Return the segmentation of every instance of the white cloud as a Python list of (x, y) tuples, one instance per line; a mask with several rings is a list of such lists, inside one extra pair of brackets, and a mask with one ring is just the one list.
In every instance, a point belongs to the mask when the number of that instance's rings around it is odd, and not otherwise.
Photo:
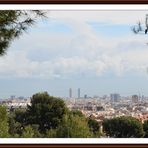
[[(108, 37), (104, 37), (97, 35), (91, 27), (84, 21), (99, 20), (108, 21), (110, 20), (115, 23), (132, 23), (133, 19), (135, 21), (137, 16), (141, 17), (145, 12), (130, 12), (133, 14), (128, 15), (129, 12), (122, 12), (118, 13), (113, 11), (113, 12), (81, 12), (75, 12), (73, 11), (69, 13), (63, 11), (58, 12), (51, 12), (51, 16), (63, 20), (73, 29), (73, 33), (70, 34), (45, 32), (41, 32), (43, 26), (39, 27), (40, 33), (38, 32), (33, 32), (23, 36), (19, 41), (18, 39), (8, 51), (8, 55), (0, 58), (0, 77), (23, 77), (50, 78), (69, 77), (74, 76), (78, 76), (82, 74), (89, 75), (98, 76), (102, 75), (108, 71), (113, 71), (117, 76), (128, 74), (128, 72), (145, 73), (148, 66), (148, 46), (146, 45), (147, 37), (143, 36), (129, 35), (125, 37), (115, 38)], [(40, 61), (39, 58), (43, 58)]]
[(88, 58), (87, 55), (79, 56), (64, 57), (56, 58), (52, 60), (42, 61), (41, 62), (37, 61), (33, 61), (27, 58), (27, 54), (23, 52), (16, 52), (10, 53), (6, 56), (0, 59), (0, 76), (25, 77), (49, 78), (58, 77), (64, 77), (74, 75), (81, 75), (79, 74), (84, 73), (87, 75), (92, 74), (98, 76), (103, 75), (106, 71), (110, 70), (114, 71), (115, 74), (121, 76), (119, 75), (125, 74), (129, 72), (146, 72), (146, 70), (148, 66), (148, 53), (147, 46), (145, 49), (139, 50), (141, 49), (135, 50), (129, 50), (124, 52), (120, 52), (120, 49), (118, 49), (118, 53), (116, 50), (116, 54), (111, 52), (110, 53), (106, 52), (106, 50), (101, 54), (97, 54), (92, 58)]

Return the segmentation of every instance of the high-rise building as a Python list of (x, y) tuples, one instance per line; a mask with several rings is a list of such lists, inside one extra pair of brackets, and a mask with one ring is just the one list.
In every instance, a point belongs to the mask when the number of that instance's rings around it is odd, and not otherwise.
[(80, 88), (78, 88), (78, 98), (80, 98)]
[(15, 95), (11, 95), (10, 98), (11, 99), (15, 99)]
[(110, 94), (111, 102), (118, 102), (120, 98), (120, 94), (114, 93), (115, 94)]
[(132, 95), (132, 103), (138, 103), (138, 102), (139, 98), (138, 100), (138, 95)]
[(70, 87), (69, 92), (69, 98), (72, 98), (72, 89)]
[(85, 93), (84, 98), (87, 99), (87, 94), (86, 95)]

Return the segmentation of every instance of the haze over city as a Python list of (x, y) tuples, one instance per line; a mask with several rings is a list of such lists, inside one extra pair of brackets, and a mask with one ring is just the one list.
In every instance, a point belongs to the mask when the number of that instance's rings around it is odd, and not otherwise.
[(87, 94), (91, 96), (96, 95), (101, 95), (113, 93), (119, 93), (122, 95), (130, 95), (137, 94), (148, 95), (147, 87), (148, 85), (148, 75), (147, 71), (148, 63), (148, 35), (135, 35), (131, 29), (139, 20), (144, 24), (146, 11), (48, 11), (48, 18), (39, 21), (24, 34), (13, 42), (8, 50), (6, 55), (0, 57), (0, 87), (1, 89), (0, 98), (6, 98), (11, 95), (24, 96), (30, 96), (36, 92), (47, 91), (51, 95), (65, 97), (69, 95), (69, 88), (73, 89), (73, 95), (77, 97), (77, 89), (81, 87), (81, 94)]

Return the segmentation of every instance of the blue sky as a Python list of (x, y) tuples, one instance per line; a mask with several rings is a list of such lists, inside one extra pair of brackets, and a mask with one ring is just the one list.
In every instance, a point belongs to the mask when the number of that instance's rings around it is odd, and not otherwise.
[(81, 87), (81, 95), (87, 94), (91, 96), (108, 94), (116, 92), (122, 95), (129, 95), (141, 93), (141, 94), (148, 95), (147, 87), (148, 75), (147, 71), (148, 63), (148, 47), (146, 44), (148, 41), (148, 36), (142, 35), (134, 35), (131, 30), (131, 28), (139, 19), (144, 22), (146, 12), (133, 11), (91, 11), (51, 11), (47, 13), (48, 18), (44, 20), (38, 20), (35, 26), (29, 29), (27, 34), (25, 34), (13, 42), (9, 48), (6, 55), (0, 58), (0, 83), (1, 93), (0, 98), (6, 98), (11, 95), (22, 96), (32, 96), (32, 94), (43, 91), (48, 91), (51, 95), (64, 97), (68, 96), (68, 89), (72, 87), (74, 96), (77, 96), (77, 89)]

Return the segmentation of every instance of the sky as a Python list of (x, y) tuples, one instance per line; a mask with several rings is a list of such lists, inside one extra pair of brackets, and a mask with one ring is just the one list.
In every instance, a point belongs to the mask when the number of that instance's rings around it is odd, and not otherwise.
[(69, 97), (69, 88), (72, 88), (74, 97), (76, 97), (78, 88), (81, 88), (81, 96), (87, 95), (92, 96), (96, 95), (100, 96), (112, 93), (118, 93), (125, 96), (135, 94), (148, 95), (148, 35), (142, 34), (134, 34), (130, 29), (139, 21), (141, 21), (144, 28), (145, 17), (147, 13), (146, 11), (131, 11), (105, 10), (101, 11), (97, 10), (87, 11), (70, 10), (68, 11), (47, 11), (47, 18), (37, 20), (36, 24), (32, 27), (18, 39), (14, 40), (4, 56), (0, 57), (0, 98), (7, 98), (12, 95), (29, 97), (38, 92), (47, 91), (50, 95), (64, 97)]

